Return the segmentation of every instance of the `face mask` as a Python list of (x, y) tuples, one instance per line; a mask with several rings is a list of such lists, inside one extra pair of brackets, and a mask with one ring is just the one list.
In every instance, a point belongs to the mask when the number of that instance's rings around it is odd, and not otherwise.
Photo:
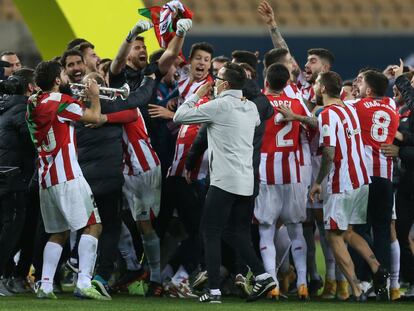
[(217, 86), (214, 86), (213, 89), (213, 93), (214, 97), (217, 97), (219, 95), (218, 92), (218, 87), (222, 85), (222, 84), (226, 82), (227, 81), (223, 81), (222, 83)]

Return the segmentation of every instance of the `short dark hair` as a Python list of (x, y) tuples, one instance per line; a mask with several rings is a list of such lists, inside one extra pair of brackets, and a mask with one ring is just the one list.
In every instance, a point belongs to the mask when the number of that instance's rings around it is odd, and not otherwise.
[(83, 62), (84, 62), (84, 58), (82, 53), (77, 49), (69, 49), (71, 50), (67, 50), (62, 54), (61, 59), (60, 61), (63, 67), (66, 67), (66, 58), (70, 56), (77, 56), (81, 57), (82, 61)]
[(326, 61), (332, 66), (334, 62), (334, 57), (333, 53), (326, 49), (322, 48), (312, 48), (307, 51), (308, 56), (311, 55), (316, 55), (320, 58)]
[(95, 47), (92, 43), (88, 42), (84, 42), (74, 47), (74, 49), (76, 49), (80, 51), (82, 53), (87, 49), (89, 48), (94, 49)]
[(229, 62), (228, 62), (224, 64), (223, 68), (225, 69), (223, 75), (223, 80), (227, 81), (229, 84), (231, 89), (240, 90), (244, 88), (247, 78), (246, 74), (243, 67), (238, 64)]
[(8, 78), (11, 79), (14, 77), (17, 77), (19, 82), (19, 86), (14, 94), (19, 95), (23, 95), (28, 91), (28, 87), (30, 83), (35, 85), (35, 72), (33, 69), (29, 68), (21, 68), (12, 74), (12, 76)]
[(389, 84), (388, 78), (382, 73), (376, 71), (370, 70), (365, 72), (364, 72), (363, 76), (366, 83), (372, 90), (375, 96), (380, 97), (381, 97), (385, 96), (388, 86), (388, 82)]
[(63, 69), (62, 65), (56, 61), (43, 61), (38, 64), (35, 70), (35, 81), (37, 85), (44, 91), (49, 91), (54, 87), (55, 79), (60, 77), (61, 72)]
[(278, 63), (276, 63), (269, 66), (266, 71), (266, 81), (268, 82), (271, 89), (277, 91), (283, 90), (287, 83), (290, 78), (290, 74), (288, 69), (285, 65)]
[(149, 63), (153, 63), (159, 61), (159, 60), (164, 53), (165, 51), (165, 49), (159, 49), (155, 51), (149, 56)]
[(275, 63), (280, 63), (281, 61), (289, 52), (287, 49), (283, 48), (274, 48), (265, 53), (264, 58), (264, 67), (266, 68)]
[(135, 41), (141, 41), (145, 43), (145, 38), (142, 36), (136, 36), (135, 39)]
[(17, 55), (15, 52), (11, 51), (4, 51), (0, 54), (0, 58), (4, 56), (14, 55), (18, 56)]
[(76, 38), (72, 40), (67, 43), (67, 45), (66, 49), (68, 50), (72, 49), (77, 46), (81, 44), (81, 43), (88, 42), (86, 39), (80, 38)]
[(256, 70), (257, 69), (258, 59), (255, 53), (249, 51), (243, 50), (234, 50), (231, 55), (235, 63), (246, 63)]
[(239, 63), (240, 66), (246, 71), (246, 70), (251, 72), (251, 79), (255, 80), (257, 77), (257, 75), (256, 70), (247, 63)]
[(382, 72), (380, 69), (372, 67), (365, 67), (361, 68), (358, 72), (358, 74), (359, 74), (363, 73), (367, 71), (371, 71)]
[(414, 72), (413, 71), (409, 71), (404, 73), (403, 72), (403, 76), (404, 76), (409, 80), (411, 81), (414, 75)]
[(219, 55), (221, 56), (214, 57), (212, 60), (212, 62), (216, 62), (223, 63), (229, 62), (230, 60), (229, 58), (223, 55)]
[(214, 49), (212, 45), (206, 42), (200, 42), (192, 45), (190, 51), (190, 57), (189, 57), (191, 60), (196, 52), (196, 51), (200, 50), (204, 51), (208, 53), (213, 57), (214, 51)]
[(342, 87), (342, 79), (338, 73), (332, 71), (328, 71), (328, 72), (321, 73), (319, 74), (320, 78), (320, 82), (325, 88), (328, 95), (329, 96), (333, 98), (340, 98), (340, 94)]

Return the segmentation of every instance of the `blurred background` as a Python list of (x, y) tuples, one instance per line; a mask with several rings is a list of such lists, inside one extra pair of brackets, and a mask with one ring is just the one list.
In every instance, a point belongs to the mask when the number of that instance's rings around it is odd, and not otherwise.
[[(407, 64), (414, 67), (414, 0), (269, 0), (275, 13), (276, 19), (292, 53), (302, 67), (306, 61), (306, 50), (315, 47), (323, 47), (332, 51), (336, 58), (334, 69), (346, 79), (354, 77), (360, 68), (367, 66), (383, 69), (389, 64), (395, 64), (401, 56)], [(215, 56), (222, 55), (230, 56), (232, 50), (241, 49), (259, 52), (261, 58), (266, 51), (273, 47), (267, 29), (256, 12), (259, 0), (182, 0), (194, 13), (194, 27), (186, 41), (184, 53), (188, 53), (191, 44), (200, 41), (208, 41), (215, 46)], [(34, 66), (41, 58), (27, 26), (12, 0), (0, 0), (0, 51), (12, 50), (17, 52), (25, 66)], [(162, 5), (167, 1), (151, 0), (144, 0), (145, 6)]]

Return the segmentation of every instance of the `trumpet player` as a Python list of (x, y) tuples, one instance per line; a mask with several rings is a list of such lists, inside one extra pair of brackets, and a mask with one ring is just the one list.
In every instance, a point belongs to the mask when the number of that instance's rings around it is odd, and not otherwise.
[(46, 299), (57, 299), (53, 291), (53, 281), (57, 266), (62, 253), (63, 246), (68, 238), (70, 231), (82, 230), (78, 248), (79, 258), (79, 270), (77, 284), (74, 292), (75, 296), (100, 300), (107, 300), (108, 298), (99, 293), (91, 283), (97, 252), (98, 239), (102, 229), (100, 218), (91, 189), (84, 177), (77, 158), (74, 125), (76, 121), (92, 123), (97, 123), (101, 118), (101, 110), (98, 85), (95, 80), (89, 79), (85, 82), (85, 90), (91, 104), (89, 108), (83, 107), (78, 101), (61, 92), (68, 88), (68, 77), (61, 64), (55, 61), (47, 61), (39, 63), (35, 72), (35, 81), (42, 91), (29, 98), (27, 113), (27, 122), (34, 145), (38, 151), (39, 189), (41, 212), (46, 232), (51, 234), (49, 239), (44, 249), (43, 258), (42, 277), (36, 289), (37, 298)]

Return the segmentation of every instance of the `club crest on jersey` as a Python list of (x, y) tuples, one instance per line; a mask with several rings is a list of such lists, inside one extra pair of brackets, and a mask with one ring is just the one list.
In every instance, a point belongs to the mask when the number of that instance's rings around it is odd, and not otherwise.
[(356, 129), (352, 130), (348, 128), (346, 130), (347, 137), (350, 138), (353, 136), (354, 136), (360, 133), (360, 129)]
[(329, 136), (329, 125), (325, 124), (324, 126), (323, 124), (322, 131), (322, 136)]

